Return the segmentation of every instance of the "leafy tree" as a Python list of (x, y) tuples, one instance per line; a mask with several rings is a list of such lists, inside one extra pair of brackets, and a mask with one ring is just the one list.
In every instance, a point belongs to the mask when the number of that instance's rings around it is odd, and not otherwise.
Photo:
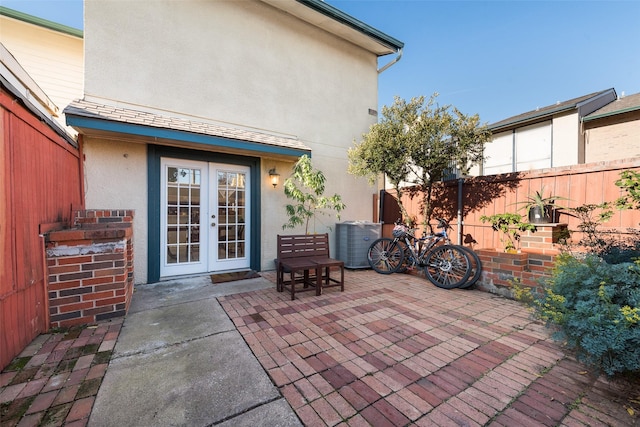
[(401, 202), (403, 192), (402, 183), (409, 176), (411, 157), (408, 149), (402, 149), (410, 146), (410, 136), (406, 128), (406, 123), (415, 120), (415, 112), (418, 108), (416, 100), (412, 100), (410, 104), (401, 99), (396, 97), (393, 107), (383, 106), (381, 121), (371, 127), (368, 133), (363, 135), (363, 141), (348, 150), (349, 164), (348, 169), (349, 173), (367, 178), (370, 184), (374, 184), (381, 174), (385, 174), (397, 194), (398, 203), (404, 219), (408, 219), (408, 214)]
[(315, 219), (317, 214), (327, 214), (326, 210), (334, 210), (337, 212), (336, 216), (340, 218), (339, 213), (347, 207), (342, 201), (340, 195), (336, 194), (330, 197), (324, 196), (325, 186), (326, 179), (322, 171), (314, 169), (312, 165), (311, 160), (307, 155), (303, 155), (294, 166), (292, 176), (286, 179), (284, 183), (284, 193), (288, 198), (293, 199), (294, 203), (285, 205), (286, 212), (289, 218), (287, 222), (281, 227), (284, 229), (305, 225), (305, 234), (309, 234), (309, 223), (312, 218), (314, 219), (314, 232), (315, 230)]
[(413, 193), (422, 193), (421, 203), (425, 225), (430, 227), (429, 223), (433, 209), (431, 201), (434, 184), (442, 178), (455, 167), (463, 174), (467, 174), (470, 168), (483, 160), (484, 144), (490, 141), (491, 134), (486, 125), (480, 125), (478, 115), (469, 116), (450, 106), (439, 106), (436, 102), (437, 94), (433, 94), (426, 104), (424, 96), (413, 98), (408, 102), (396, 96), (393, 106), (383, 106), (380, 122), (372, 126), (367, 134), (363, 134), (362, 141), (349, 150), (349, 173), (367, 178), (372, 184), (383, 173), (396, 191), (399, 205), (404, 219), (408, 219), (407, 211), (401, 203), (403, 192), (410, 188)]

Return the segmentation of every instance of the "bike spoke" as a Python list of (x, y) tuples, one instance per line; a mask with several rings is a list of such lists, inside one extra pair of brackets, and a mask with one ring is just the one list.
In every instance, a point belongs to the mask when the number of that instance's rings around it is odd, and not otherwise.
[(437, 286), (447, 289), (458, 287), (465, 284), (471, 273), (471, 263), (468, 255), (462, 250), (454, 246), (449, 245), (445, 245), (436, 248), (429, 253), (426, 260), (425, 274), (429, 280)]
[(370, 266), (377, 272), (383, 274), (390, 274), (397, 271), (401, 267), (404, 253), (403, 249), (395, 240), (387, 238), (381, 238), (373, 242), (368, 251), (367, 256)]

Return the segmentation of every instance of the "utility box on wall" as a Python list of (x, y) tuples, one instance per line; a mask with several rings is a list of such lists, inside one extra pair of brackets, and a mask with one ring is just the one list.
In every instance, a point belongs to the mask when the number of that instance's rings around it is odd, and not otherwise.
[(370, 267), (367, 258), (367, 251), (372, 242), (381, 237), (381, 224), (361, 221), (344, 221), (346, 222), (336, 224), (336, 244), (337, 252), (336, 257), (345, 263), (345, 268), (357, 269)]

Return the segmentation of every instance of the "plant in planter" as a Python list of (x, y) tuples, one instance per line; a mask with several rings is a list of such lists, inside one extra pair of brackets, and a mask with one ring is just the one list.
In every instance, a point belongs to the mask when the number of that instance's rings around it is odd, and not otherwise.
[(551, 223), (555, 221), (555, 211), (563, 208), (554, 204), (558, 200), (570, 200), (568, 199), (550, 194), (546, 197), (544, 197), (544, 186), (539, 190), (532, 194), (528, 195), (525, 201), (514, 203), (517, 205), (524, 205), (519, 209), (525, 209), (527, 212), (527, 216), (530, 223), (538, 224), (545, 223)]
[(521, 235), (520, 233), (526, 231), (535, 231), (536, 227), (532, 223), (523, 222), (520, 214), (506, 212), (508, 213), (496, 214), (489, 216), (484, 215), (479, 218), (483, 223), (488, 222), (491, 224), (493, 229), (501, 234), (500, 240), (504, 247), (505, 252), (514, 253), (519, 249), (516, 245), (517, 243), (519, 247), (519, 243)]
[(317, 214), (328, 214), (325, 210), (332, 210), (336, 211), (336, 218), (340, 218), (339, 213), (347, 207), (342, 201), (340, 195), (336, 194), (328, 197), (324, 195), (326, 178), (322, 172), (313, 168), (311, 160), (307, 155), (303, 155), (294, 166), (292, 176), (285, 180), (284, 185), (284, 193), (288, 198), (293, 200), (294, 204), (287, 204), (285, 207), (289, 220), (281, 227), (284, 229), (305, 225), (305, 234), (309, 234), (309, 223), (313, 218), (313, 227), (315, 233), (315, 222)]

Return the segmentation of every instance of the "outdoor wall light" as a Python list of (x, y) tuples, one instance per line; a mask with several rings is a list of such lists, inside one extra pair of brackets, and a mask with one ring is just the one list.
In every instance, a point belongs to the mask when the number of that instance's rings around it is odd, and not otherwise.
[(274, 188), (278, 185), (280, 175), (276, 172), (276, 168), (275, 167), (271, 169), (270, 168), (269, 173), (270, 181)]

